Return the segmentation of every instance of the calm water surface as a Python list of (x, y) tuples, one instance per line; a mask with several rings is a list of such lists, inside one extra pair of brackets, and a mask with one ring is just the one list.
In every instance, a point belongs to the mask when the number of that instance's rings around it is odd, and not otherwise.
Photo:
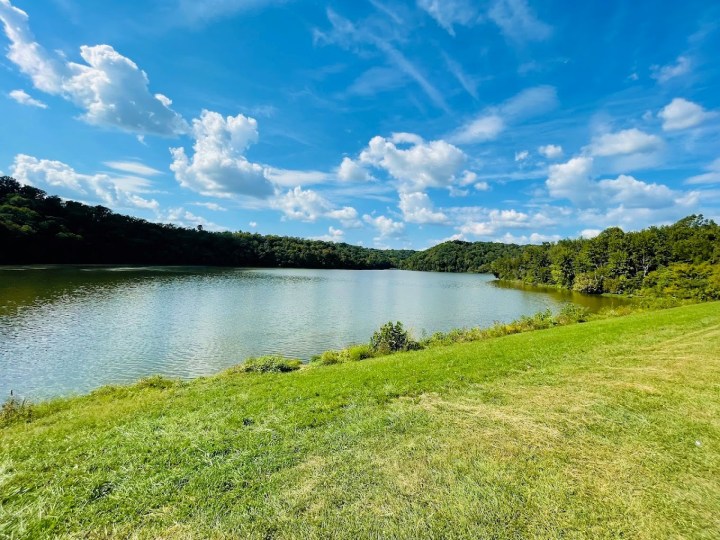
[(570, 301), (595, 309), (614, 301), (609, 299), (509, 287), (495, 282), (491, 275), (430, 273), (393, 270), (374, 271), (271, 269), (230, 269), (183, 267), (0, 267), (0, 399), (12, 390), (17, 394), (34, 399), (85, 392), (104, 384), (128, 383), (151, 374), (188, 378), (215, 373), (248, 357), (274, 353), (306, 359), (319, 352), (369, 340), (371, 333), (387, 320), (401, 320), (418, 338), (427, 333), (459, 327), (491, 325), (494, 321), (507, 321)]

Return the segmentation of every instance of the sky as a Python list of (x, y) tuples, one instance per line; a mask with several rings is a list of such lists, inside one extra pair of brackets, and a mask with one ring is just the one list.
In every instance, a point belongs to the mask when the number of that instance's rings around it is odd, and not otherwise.
[(579, 2), (551, 0), (0, 0), (0, 118), (0, 172), (53, 194), (153, 221), (214, 230), (237, 230), (346, 242), (370, 247), (423, 249), (450, 239), (529, 243), (593, 236), (610, 225), (629, 230), (669, 223), (697, 212), (720, 221), (720, 4), (703, 0), (676, 2), (610, 0)]

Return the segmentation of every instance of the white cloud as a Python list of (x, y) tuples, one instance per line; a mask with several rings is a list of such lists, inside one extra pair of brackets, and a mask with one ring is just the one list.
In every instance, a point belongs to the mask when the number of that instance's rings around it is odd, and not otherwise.
[(565, 163), (550, 166), (546, 186), (551, 197), (561, 199), (568, 199), (583, 208), (587, 208), (591, 205), (596, 209), (610, 208), (617, 205), (629, 210), (643, 208), (647, 210), (666, 208), (674, 206), (689, 208), (697, 203), (699, 192), (682, 192), (674, 190), (663, 184), (645, 182), (628, 175), (621, 175), (613, 179), (603, 179), (596, 181), (592, 179), (593, 158), (583, 156), (573, 158)]
[(361, 223), (356, 209), (352, 207), (346, 206), (341, 208), (328, 211), (324, 216), (330, 219), (334, 219), (340, 221), (345, 227), (354, 228), (360, 227)]
[(99, 202), (107, 206), (117, 208), (135, 208), (152, 210), (158, 212), (160, 203), (153, 199), (146, 199), (137, 194), (147, 190), (149, 184), (147, 180), (135, 177), (112, 177), (106, 174), (84, 174), (76, 172), (71, 166), (59, 161), (40, 159), (24, 154), (19, 154), (15, 157), (10, 174), (22, 183), (32, 185), (51, 192), (70, 197), (76, 197), (89, 198), (88, 202), (92, 203)]
[(337, 175), (340, 180), (347, 182), (361, 182), (370, 180), (370, 176), (367, 170), (365, 169), (355, 161), (345, 156), (337, 170)]
[(192, 205), (206, 208), (207, 209), (213, 211), (221, 211), (223, 212), (228, 210), (224, 207), (216, 203), (210, 202), (194, 202), (196, 203), (191, 203)]
[(634, 128), (612, 133), (607, 133), (593, 138), (589, 148), (592, 155), (605, 157), (610, 156), (652, 152), (661, 148), (663, 143), (661, 138), (655, 135), (648, 134), (636, 128)]
[(447, 223), (448, 217), (443, 213), (434, 210), (434, 206), (430, 198), (426, 193), (420, 192), (406, 193), (402, 192), (399, 194), (400, 198), (399, 207), (403, 215), (403, 219), (407, 222), (421, 224), (438, 224)]
[(469, 0), (417, 0), (417, 5), (426, 12), (444, 29), (451, 35), (455, 36), (454, 25), (469, 25), (477, 20), (476, 9)]
[(312, 239), (319, 240), (329, 242), (344, 242), (344, 231), (330, 226), (327, 234), (321, 236), (317, 236)]
[(552, 33), (552, 28), (548, 25), (538, 19), (529, 6), (526, 0), (496, 0), (490, 10), (488, 14), (490, 18), (501, 30), (505, 36), (512, 40), (520, 42), (529, 41), (539, 41), (547, 39)]
[(705, 173), (688, 178), (685, 182), (687, 184), (720, 184), (720, 157), (706, 167), (707, 172)]
[(248, 223), (249, 227), (253, 229), (257, 228), (258, 224), (256, 223), (258, 222), (252, 221)]
[(538, 152), (546, 158), (549, 159), (557, 159), (563, 155), (563, 150), (561, 146), (557, 145), (549, 144), (538, 147)]
[(499, 115), (491, 113), (477, 117), (460, 128), (450, 137), (451, 141), (458, 144), (470, 144), (483, 142), (495, 139), (505, 128), (505, 122)]
[(591, 239), (599, 235), (602, 231), (601, 229), (585, 229), (580, 232), (580, 237), (584, 238), (585, 239)]
[(206, 230), (217, 231), (227, 230), (226, 228), (209, 221), (203, 217), (192, 213), (181, 207), (176, 208), (172, 208), (160, 214), (158, 221), (172, 223), (183, 227), (194, 228), (201, 226)]
[(262, 166), (248, 161), (243, 154), (249, 145), (257, 141), (258, 135), (256, 121), (241, 114), (224, 118), (218, 113), (204, 110), (199, 118), (193, 120), (192, 130), (195, 140), (192, 159), (189, 159), (183, 147), (170, 149), (173, 159), (170, 167), (181, 186), (188, 188), (207, 196), (228, 197), (235, 195), (244, 195), (263, 198), (273, 193), (273, 187), (266, 177)]
[(517, 244), (521, 245), (534, 244), (538, 245), (547, 242), (555, 242), (561, 239), (561, 235), (548, 235), (535, 232), (528, 235), (514, 235), (510, 233), (506, 233), (495, 240), (504, 243)]
[(22, 105), (40, 108), (47, 109), (48, 105), (43, 102), (34, 98), (24, 91), (19, 89), (9, 92), (8, 96), (12, 99), (18, 103)]
[(136, 161), (108, 161), (103, 164), (116, 170), (142, 176), (154, 176), (164, 174), (160, 171)]
[(266, 167), (265, 172), (265, 176), (274, 184), (286, 187), (291, 187), (324, 183), (332, 179), (331, 175), (324, 171), (281, 169), (270, 167)]
[(320, 194), (312, 190), (304, 190), (298, 186), (288, 191), (277, 199), (276, 205), (289, 219), (313, 222), (323, 216), (332, 208), (332, 204)]
[(666, 131), (670, 131), (686, 129), (696, 126), (715, 115), (714, 113), (707, 111), (701, 106), (695, 103), (682, 98), (675, 98), (658, 113), (658, 117), (663, 121), (662, 128)]
[(542, 85), (524, 90), (497, 106), (487, 108), (482, 112), (452, 133), (449, 137), (450, 142), (460, 144), (474, 144), (496, 139), (509, 125), (543, 114), (557, 107), (558, 103), (556, 90), (553, 86)]
[(406, 85), (408, 81), (406, 74), (400, 70), (387, 67), (373, 67), (361, 74), (347, 89), (345, 94), (366, 97), (375, 96), (379, 93), (400, 88)]
[[(463, 236), (469, 236), (491, 238), (496, 238), (500, 231), (507, 229), (528, 229), (538, 227), (546, 227), (555, 225), (555, 221), (541, 212), (530, 214), (512, 209), (506, 210), (492, 209), (488, 210), (482, 208), (476, 217), (480, 219), (468, 220), (457, 228)], [(527, 243), (528, 239), (526, 236), (523, 243)]]
[(405, 227), (404, 223), (395, 221), (390, 218), (381, 215), (375, 217), (366, 214), (362, 217), (364, 221), (375, 228), (379, 232), (379, 237), (374, 240), (378, 241), (385, 240), (389, 238), (396, 238), (402, 236), (404, 233)]
[(621, 175), (614, 179), (600, 180), (597, 184), (599, 190), (598, 194), (605, 206), (620, 204), (627, 208), (664, 208), (681, 202), (683, 196), (679, 193), (670, 189), (665, 185), (640, 181), (631, 176)]
[(515, 161), (518, 162), (526, 160), (530, 155), (529, 151), (525, 150), (517, 152), (515, 152)]
[(452, 184), (468, 158), (460, 149), (442, 140), (426, 142), (416, 134), (400, 133), (388, 138), (376, 136), (369, 142), (368, 147), (361, 152), (359, 161), (364, 164), (385, 170), (394, 178), (399, 181), (404, 190), (410, 192), (421, 191), (429, 187), (444, 187)]
[(551, 165), (549, 168), (549, 174), (546, 182), (546, 186), (551, 197), (562, 199), (563, 197), (576, 202), (586, 200), (592, 187), (590, 175), (593, 162), (592, 158), (586, 157), (575, 157), (564, 163)]
[(31, 79), (36, 89), (49, 94), (61, 96), (83, 110), (82, 119), (90, 124), (115, 128), (139, 134), (177, 135), (187, 131), (187, 124), (180, 115), (170, 108), (170, 100), (164, 96), (150, 93), (148, 77), (134, 62), (118, 53), (110, 45), (81, 46), (80, 55), (85, 63), (68, 62), (63, 58), (49, 54), (34, 38), (29, 28), (27, 13), (13, 6), (8, 0), (0, 0), (0, 19), (3, 23), (5, 32), (11, 43), (7, 57), (25, 74)]
[(304, 190), (298, 186), (280, 195), (273, 202), (273, 206), (282, 211), (288, 219), (313, 222), (321, 218), (334, 219), (349, 227), (355, 227), (359, 225), (358, 214), (356, 210), (351, 207), (335, 208), (331, 202), (320, 194), (312, 190)]
[(651, 77), (657, 80), (661, 83), (665, 83), (674, 78), (688, 74), (691, 69), (691, 62), (689, 58), (685, 56), (679, 56), (675, 63), (662, 66), (655, 65), (651, 67)]

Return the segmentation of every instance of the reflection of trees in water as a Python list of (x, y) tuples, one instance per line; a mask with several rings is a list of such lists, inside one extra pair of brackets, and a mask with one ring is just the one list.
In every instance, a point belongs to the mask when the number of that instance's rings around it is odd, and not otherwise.
[(489, 282), (493, 286), (502, 289), (523, 291), (524, 292), (545, 294), (560, 302), (569, 302), (580, 305), (589, 309), (594, 312), (606, 307), (613, 307), (631, 304), (634, 301), (630, 298), (606, 296), (590, 295), (562, 289), (552, 286), (533, 285), (517, 281), (496, 280)]

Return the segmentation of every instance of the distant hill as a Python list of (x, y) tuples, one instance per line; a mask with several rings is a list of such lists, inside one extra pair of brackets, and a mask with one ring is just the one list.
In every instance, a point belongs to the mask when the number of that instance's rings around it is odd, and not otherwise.
[(505, 244), (493, 242), (468, 242), (456, 240), (442, 243), (424, 251), (414, 253), (401, 262), (401, 268), (411, 270), (446, 272), (491, 272), (491, 263), (503, 257), (513, 257), (519, 255), (522, 251), (523, 247), (513, 244)]

